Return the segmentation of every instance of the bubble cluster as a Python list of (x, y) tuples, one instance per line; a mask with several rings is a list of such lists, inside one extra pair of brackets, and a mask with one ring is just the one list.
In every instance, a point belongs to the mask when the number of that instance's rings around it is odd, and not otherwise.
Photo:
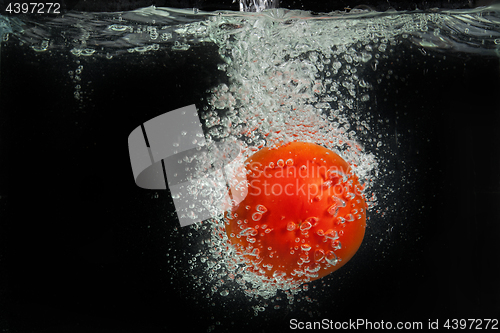
[[(374, 173), (379, 163), (373, 154), (364, 150), (363, 145), (358, 136), (358, 131), (370, 129), (369, 118), (363, 116), (363, 111), (357, 100), (364, 96), (369, 96), (371, 86), (362, 76), (370, 60), (378, 55), (374, 45), (385, 45), (384, 51), (391, 42), (389, 38), (372, 38), (366, 31), (363, 36), (353, 36), (345, 22), (336, 22), (332, 25), (325, 25), (320, 22), (298, 19), (276, 20), (266, 15), (256, 15), (245, 21), (238, 19), (230, 20), (226, 17), (219, 17), (208, 26), (212, 39), (219, 47), (219, 52), (225, 62), (218, 67), (230, 77), (230, 84), (222, 84), (209, 90), (208, 104), (201, 116), (206, 130), (206, 138), (208, 142), (235, 138), (242, 143), (244, 156), (248, 157), (261, 148), (294, 141), (311, 142), (322, 145), (338, 153), (351, 164), (366, 192), (370, 191)], [(224, 222), (220, 219), (211, 219), (209, 223), (212, 233), (211, 251), (212, 259), (220, 264), (220, 269), (214, 271), (213, 266), (205, 267), (210, 273), (233, 277), (246, 297), (269, 299), (281, 291), (296, 295), (301, 286), (279, 269), (267, 266), (263, 270), (273, 270), (272, 278), (262, 274), (255, 274), (245, 269), (249, 263), (244, 256), (251, 258), (250, 262), (261, 263), (263, 256), (273, 257), (277, 254), (271, 249), (263, 252), (256, 248), (236, 248), (224, 234)], [(296, 246), (290, 248), (290, 253), (297, 255), (299, 268), (293, 272), (292, 276), (314, 278), (321, 267), (320, 262), (335, 266), (340, 260), (335, 253), (341, 246), (337, 232), (332, 230), (314, 230), (317, 218), (312, 216), (304, 221), (288, 221), (285, 225), (286, 231), (297, 233)], [(272, 229), (259, 224), (267, 210), (258, 206), (245, 208), (252, 212), (250, 221), (236, 219), (241, 231), (235, 238), (244, 238), (248, 245), (256, 243), (256, 237), (272, 236)], [(343, 191), (337, 196), (333, 196), (328, 212), (335, 218), (338, 210), (355, 197), (355, 193)], [(331, 245), (329, 250), (313, 249), (307, 240), (310, 231)], [(348, 180), (346, 175), (331, 172), (323, 184), (324, 189)], [(295, 164), (292, 158), (272, 161), (266, 167), (270, 169), (290, 167)], [(343, 224), (354, 220), (353, 213), (337, 218), (336, 223)], [(231, 34), (226, 31), (228, 24), (236, 28)], [(318, 196), (312, 200), (320, 201), (322, 197)], [(371, 196), (373, 205), (377, 197)], [(302, 166), (299, 170), (305, 170), (308, 166)]]

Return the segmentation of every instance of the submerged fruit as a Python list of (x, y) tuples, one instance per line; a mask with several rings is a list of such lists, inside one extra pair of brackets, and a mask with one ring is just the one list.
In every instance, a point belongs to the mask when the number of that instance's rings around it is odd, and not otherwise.
[(366, 225), (366, 208), (358, 178), (352, 172), (348, 163), (335, 153), (319, 145), (301, 142), (294, 142), (275, 148), (264, 148), (247, 159), (245, 166), (247, 171), (248, 193), (244, 200), (230, 212), (225, 214), (226, 233), (239, 254), (245, 258), (248, 270), (277, 282), (302, 283), (320, 278), (338, 269), (351, 259), (358, 249), (363, 239)]

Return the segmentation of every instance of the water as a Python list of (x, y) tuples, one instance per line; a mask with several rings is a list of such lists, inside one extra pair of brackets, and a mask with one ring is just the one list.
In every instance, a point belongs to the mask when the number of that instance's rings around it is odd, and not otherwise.
[[(403, 134), (386, 130), (392, 120), (380, 116), (375, 88), (388, 81), (397, 94), (398, 85), (406, 85), (405, 78), (386, 65), (406, 52), (428, 55), (445, 63), (458, 56), (476, 55), (488, 59), (500, 57), (500, 6), (463, 10), (423, 12), (393, 12), (379, 13), (368, 10), (356, 10), (318, 15), (296, 10), (272, 9), (256, 13), (208, 12), (150, 7), (122, 13), (91, 13), (71, 12), (60, 18), (33, 20), (0, 17), (0, 31), (3, 47), (20, 48), (31, 57), (48, 62), (52, 58), (63, 59), (66, 70), (63, 78), (72, 94), (77, 110), (83, 112), (92, 104), (100, 78), (85, 79), (86, 72), (109, 66), (126, 71), (126, 61), (134, 60), (148, 68), (160, 59), (168, 67), (170, 57), (177, 60), (185, 57), (215, 64), (222, 79), (194, 92), (207, 143), (235, 139), (242, 144), (244, 155), (248, 156), (263, 147), (294, 140), (314, 142), (332, 149), (350, 163), (363, 185), (368, 204), (368, 238), (377, 236), (377, 243), (388, 243), (381, 252), (390, 250), (390, 231), (403, 224), (393, 218), (404, 209), (394, 196), (406, 190), (404, 185), (393, 181), (397, 171), (391, 168), (401, 155), (399, 141)], [(335, 273), (311, 284), (282, 288), (266, 283), (245, 271), (242, 259), (237, 257), (228, 241), (220, 215), (216, 218), (184, 228), (173, 227), (175, 216), (167, 205), (158, 205), (162, 218), (166, 220), (166, 275), (176, 278), (170, 282), (175, 289), (199, 307), (211, 309), (201, 316), (211, 322), (207, 331), (214, 330), (241, 311), (254, 317), (287, 315), (291, 311), (320, 315), (320, 299), (338, 288)], [(344, 276), (356, 276), (354, 268)], [(407, 188), (414, 188), (416, 183), (407, 183)], [(373, 240), (366, 240), (374, 250)], [(405, 173), (413, 174), (409, 165)], [(250, 320), (246, 327), (254, 325)]]

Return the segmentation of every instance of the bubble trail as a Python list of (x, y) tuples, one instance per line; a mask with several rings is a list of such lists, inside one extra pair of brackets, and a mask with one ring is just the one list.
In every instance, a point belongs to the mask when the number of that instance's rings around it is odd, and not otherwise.
[[(344, 158), (350, 164), (367, 194), (371, 189), (374, 172), (379, 164), (374, 155), (365, 151), (357, 133), (369, 128), (370, 118), (364, 115), (357, 98), (368, 96), (371, 85), (360, 77), (369, 61), (379, 51), (370, 46), (370, 36), (353, 36), (348, 24), (337, 22), (333, 25), (318, 24), (313, 21), (297, 19), (278, 21), (264, 14), (249, 16), (247, 22), (235, 18), (221, 17), (213, 20), (208, 27), (211, 38), (219, 47), (219, 52), (225, 63), (219, 66), (230, 78), (229, 83), (219, 85), (208, 91), (207, 103), (202, 114), (208, 143), (234, 139), (242, 144), (245, 159), (263, 148), (295, 141), (316, 143), (330, 149)], [(212, 267), (205, 267), (209, 275), (222, 277), (223, 282), (214, 278), (220, 286), (236, 282), (234, 289), (224, 288), (230, 292), (242, 293), (250, 299), (268, 299), (274, 297), (280, 292), (288, 292), (293, 296), (301, 290), (300, 286), (286, 279), (283, 271), (270, 266), (258, 268), (265, 254), (271, 257), (278, 255), (273, 249), (262, 252), (256, 247), (247, 249), (247, 259), (230, 241), (224, 231), (228, 224), (220, 217), (209, 221), (211, 236), (208, 245), (209, 258), (221, 266), (216, 270)], [(333, 244), (339, 236), (331, 230), (324, 231), (313, 228), (311, 221), (289, 221), (285, 223), (285, 231), (306, 235), (310, 233), (333, 243), (328, 251), (314, 249), (300, 237), (296, 247), (289, 250), (297, 254), (302, 262), (307, 263), (307, 269), (294, 272), (295, 276), (314, 275), (320, 267), (308, 262), (312, 259), (323, 260), (334, 266), (341, 260), (332, 252), (341, 248), (339, 240)], [(260, 237), (273, 236), (273, 230), (264, 226), (267, 208), (259, 205), (246, 208), (250, 213), (248, 221), (232, 216), (240, 227), (240, 232), (234, 232), (234, 237), (256, 246)], [(338, 210), (343, 209), (352, 198), (350, 193), (343, 193), (332, 200), (328, 211), (334, 219)], [(282, 158), (270, 162), (265, 168), (276, 170), (294, 166), (294, 158)], [(332, 173), (325, 176), (325, 189), (332, 188), (338, 183), (343, 184), (348, 180), (342, 175)], [(248, 271), (249, 266), (255, 265), (255, 269), (274, 272), (271, 278)], [(220, 29), (229, 25), (236, 30), (229, 33)], [(375, 203), (376, 197), (370, 195), (369, 207)], [(251, 236), (248, 230), (249, 225), (254, 225)], [(390, 39), (383, 39), (382, 44), (390, 44)], [(325, 32), (319, 38), (316, 32), (321, 30)], [(318, 196), (313, 199), (317, 202), (323, 199)]]

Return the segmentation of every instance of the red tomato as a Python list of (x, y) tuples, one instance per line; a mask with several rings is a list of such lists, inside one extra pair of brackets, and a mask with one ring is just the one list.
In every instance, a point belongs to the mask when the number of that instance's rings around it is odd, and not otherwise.
[(245, 165), (247, 171), (248, 193), (244, 200), (225, 215), (226, 233), (239, 254), (245, 258), (248, 270), (277, 282), (283, 281), (302, 283), (318, 279), (340, 268), (351, 259), (358, 249), (364, 237), (366, 222), (366, 207), (357, 176), (353, 174), (347, 162), (330, 150), (316, 144), (300, 142), (294, 142), (275, 148), (265, 148), (259, 151), (246, 160)]

